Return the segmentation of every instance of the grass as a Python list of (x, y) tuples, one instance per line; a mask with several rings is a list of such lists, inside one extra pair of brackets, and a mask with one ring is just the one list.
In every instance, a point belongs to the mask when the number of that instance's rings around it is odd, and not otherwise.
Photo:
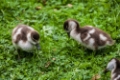
[[(93, 76), (97, 74), (101, 76), (98, 80), (109, 80), (110, 78), (110, 71), (109, 73), (104, 75), (103, 71), (107, 64), (110, 59), (115, 57), (119, 59), (120, 55), (120, 27), (119, 29), (120, 23), (120, 7), (119, 0), (88, 0), (90, 1), (78, 0), (62, 0), (64, 1), (58, 0), (59, 1), (53, 0), (30, 0), (32, 1), (24, 0), (1, 0), (0, 3), (2, 3), (0, 6), (0, 40), (0, 80), (91, 80)], [(68, 37), (64, 30), (63, 29), (63, 24), (65, 20), (69, 19), (70, 18), (74, 19), (78, 21), (79, 21), (80, 25), (83, 26), (88, 24), (91, 25), (95, 26), (101, 29), (110, 34), (113, 39), (116, 40), (116, 44), (110, 47), (101, 50), (96, 53), (92, 51), (88, 51), (74, 40)], [(41, 50), (39, 51), (34, 51), (34, 55), (30, 57), (26, 57), (22, 59), (19, 62), (16, 58), (16, 51), (12, 44), (11, 37), (12, 29), (17, 25), (21, 23), (34, 27), (40, 34), (40, 40)]]

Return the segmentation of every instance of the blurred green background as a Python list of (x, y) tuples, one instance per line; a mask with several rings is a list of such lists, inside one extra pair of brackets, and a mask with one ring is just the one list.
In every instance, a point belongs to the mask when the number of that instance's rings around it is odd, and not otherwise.
[[(108, 74), (103, 74), (103, 71), (106, 66), (108, 62), (111, 58), (118, 58), (119, 60), (120, 54), (120, 1), (118, 0), (0, 0), (0, 55), (0, 80), (95, 80), (94, 77), (97, 74), (100, 78), (96, 80), (110, 80), (110, 72), (106, 73)], [(66, 33), (63, 28), (63, 24), (66, 19), (74, 19), (78, 21), (79, 21), (81, 27), (85, 26), (86, 25), (91, 25), (95, 27), (99, 28), (110, 34), (113, 39), (116, 40), (116, 44), (96, 52), (86, 50), (84, 47), (79, 44), (74, 40), (68, 37)], [(30, 26), (34, 28), (38, 31), (40, 35), (40, 39), (41, 49), (40, 51), (34, 51), (34, 55), (30, 57), (26, 57), (22, 59), (19, 62), (16, 58), (16, 51), (12, 44), (11, 37), (12, 29), (19, 24), (25, 24)]]

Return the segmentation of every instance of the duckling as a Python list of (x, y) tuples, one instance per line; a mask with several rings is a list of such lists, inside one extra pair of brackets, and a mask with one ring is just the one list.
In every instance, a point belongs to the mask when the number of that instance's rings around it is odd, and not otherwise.
[(111, 59), (107, 65), (106, 69), (104, 70), (104, 74), (105, 73), (109, 71), (111, 71), (111, 80), (120, 80), (120, 61), (118, 59), (114, 58), (112, 59)]
[(90, 26), (86, 26), (82, 28), (79, 27), (79, 23), (75, 20), (69, 19), (70, 20), (66, 20), (64, 23), (64, 28), (67, 33), (69, 37), (71, 37), (80, 43), (87, 48), (93, 50), (97, 50), (103, 48), (107, 46), (109, 46), (113, 45), (115, 41), (113, 40), (112, 39), (108, 34), (101, 30), (97, 28)]
[(20, 49), (21, 50), (22, 50), (26, 52), (32, 52), (35, 48), (36, 45), (37, 49), (40, 49), (39, 42), (39, 37), (40, 39), (38, 32), (31, 27), (26, 25), (19, 25), (15, 27), (12, 32), (12, 42), (15, 48), (16, 48), (19, 54)]

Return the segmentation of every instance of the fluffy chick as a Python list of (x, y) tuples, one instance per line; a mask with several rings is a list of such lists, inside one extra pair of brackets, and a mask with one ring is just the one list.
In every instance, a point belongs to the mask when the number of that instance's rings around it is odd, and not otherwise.
[(35, 49), (35, 45), (38, 49), (40, 48), (39, 43), (39, 37), (40, 39), (38, 32), (31, 27), (26, 25), (19, 25), (15, 27), (12, 32), (12, 42), (15, 47), (15, 49), (16, 47), (19, 52), (20, 49), (27, 52), (30, 52)]
[(120, 61), (118, 59), (114, 58), (112, 59), (111, 59), (107, 65), (106, 69), (104, 70), (104, 74), (105, 73), (109, 71), (111, 71), (111, 80), (120, 80)]
[(71, 20), (66, 20), (64, 23), (64, 28), (66, 31), (69, 37), (70, 36), (71, 37), (80, 43), (87, 48), (93, 50), (97, 50), (103, 48), (107, 46), (109, 46), (113, 45), (115, 41), (113, 40), (112, 39), (109, 35), (110, 34), (108, 34), (101, 30), (97, 28), (90, 26), (85, 26), (81, 28), (79, 25), (79, 23), (75, 20), (69, 19)]

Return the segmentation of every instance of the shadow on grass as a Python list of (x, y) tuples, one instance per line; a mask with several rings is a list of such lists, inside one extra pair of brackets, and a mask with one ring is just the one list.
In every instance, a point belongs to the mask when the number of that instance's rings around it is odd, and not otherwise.
[(97, 50), (95, 51), (91, 50), (79, 45), (80, 44), (76, 44), (73, 46), (66, 46), (60, 49), (57, 53), (58, 54), (63, 54), (61, 53), (66, 54), (69, 56), (72, 56), (76, 58), (80, 58), (80, 56), (84, 56), (82, 57), (89, 56), (94, 56), (92, 57), (99, 56), (104, 56), (108, 55), (112, 52), (116, 51), (116, 45), (103, 48), (104, 49)]

